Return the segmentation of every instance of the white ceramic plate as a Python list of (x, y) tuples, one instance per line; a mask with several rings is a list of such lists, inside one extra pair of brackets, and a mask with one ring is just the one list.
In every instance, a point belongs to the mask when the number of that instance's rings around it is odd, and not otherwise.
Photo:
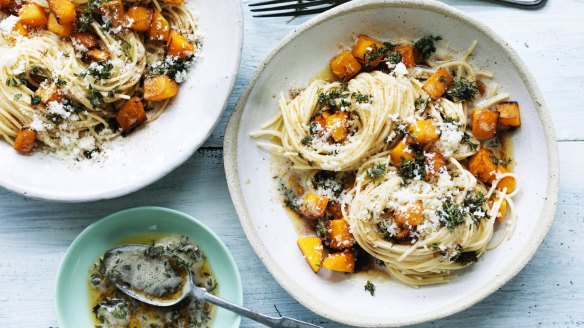
[(159, 179), (186, 161), (203, 143), (210, 134), (224, 110), (235, 81), (239, 66), (243, 39), (243, 27), (242, 8), (239, 0), (187, 0), (198, 19), (199, 32), (203, 35), (202, 56), (191, 71), (188, 80), (182, 85), (178, 95), (169, 108), (158, 120), (139, 129), (126, 138), (116, 138), (106, 152), (107, 159), (100, 163), (82, 162), (73, 164), (50, 156), (37, 153), (30, 156), (20, 156), (5, 142), (0, 143), (0, 186), (29, 197), (68, 202), (78, 202), (112, 198), (135, 191)]
[[(313, 311), (332, 320), (361, 327), (379, 327), (411, 324), (441, 318), (469, 307), (495, 291), (519, 272), (535, 252), (552, 224), (558, 193), (558, 157), (552, 124), (543, 99), (530, 73), (511, 48), (488, 28), (458, 11), (436, 1), (390, 0), (352, 1), (311, 20), (284, 39), (259, 67), (256, 75), (241, 98), (229, 122), (225, 138), (225, 165), (231, 195), (248, 239), (260, 258), (277, 281), (298, 301)], [(413, 289), (387, 279), (383, 282), (376, 281), (377, 288), (374, 298), (364, 291), (365, 279), (324, 272), (315, 275), (306, 263), (296, 245), (297, 232), (278, 199), (270, 171), (270, 154), (258, 147), (249, 134), (277, 112), (277, 95), (293, 86), (306, 86), (311, 78), (322, 70), (343, 45), (351, 45), (355, 35), (362, 33), (385, 39), (403, 38), (410, 39), (431, 33), (441, 35), (454, 50), (465, 51), (474, 39), (479, 42), (471, 62), (495, 73), (497, 82), (522, 106), (522, 126), (513, 136), (517, 174), (522, 185), (522, 191), (516, 198), (518, 218), (516, 230), (511, 239), (484, 255), (478, 263), (460, 274), (458, 278), (448, 284)]]

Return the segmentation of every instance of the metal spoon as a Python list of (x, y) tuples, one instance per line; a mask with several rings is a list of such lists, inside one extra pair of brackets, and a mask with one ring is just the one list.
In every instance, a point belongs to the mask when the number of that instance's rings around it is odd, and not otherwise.
[[(182, 279), (178, 290), (171, 296), (161, 296), (150, 294), (142, 290), (139, 291), (132, 288), (132, 284), (122, 279), (110, 279), (119, 290), (131, 297), (147, 304), (163, 307), (175, 305), (190, 296), (194, 297), (197, 301), (204, 301), (213, 304), (270, 327), (281, 328), (322, 328), (322, 327), (301, 321), (286, 317), (279, 317), (279, 318), (267, 316), (240, 306), (220, 298), (207, 292), (206, 288), (198, 287), (193, 283), (190, 271), (181, 266), (177, 265), (177, 261), (173, 259), (173, 256), (168, 254), (157, 255), (161, 259), (167, 260), (173, 266), (175, 277)], [(149, 247), (145, 245), (124, 245), (113, 248), (106, 252), (104, 256), (104, 264), (106, 273), (114, 268), (117, 263), (114, 259), (123, 252), (130, 252), (143, 254)], [(169, 273), (160, 270), (155, 272), (165, 276), (155, 277), (161, 279), (174, 277), (169, 277)]]

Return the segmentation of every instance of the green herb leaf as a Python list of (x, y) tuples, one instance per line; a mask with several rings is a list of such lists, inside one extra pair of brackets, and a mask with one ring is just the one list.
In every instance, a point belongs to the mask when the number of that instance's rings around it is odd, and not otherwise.
[(459, 79), (456, 79), (453, 84), (449, 87), (445, 93), (445, 97), (455, 102), (461, 102), (469, 100), (473, 98), (477, 94), (478, 90), (475, 83), (467, 80), (463, 78)]
[(376, 287), (375, 286), (375, 285), (368, 280), (364, 287), (364, 290), (370, 293), (372, 297), (373, 295), (374, 297)]
[(429, 35), (421, 38), (415, 41), (414, 44), (415, 49), (418, 51), (422, 60), (427, 60), (429, 56), (435, 52), (436, 50), (435, 42), (442, 40), (442, 37)]

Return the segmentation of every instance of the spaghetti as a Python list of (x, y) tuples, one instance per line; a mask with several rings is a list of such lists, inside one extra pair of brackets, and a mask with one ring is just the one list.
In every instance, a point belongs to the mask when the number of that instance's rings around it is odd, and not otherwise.
[[(434, 53), (437, 37), (423, 37), (412, 44), (404, 42), (384, 43), (360, 34), (352, 51), (345, 51), (331, 61), (331, 70), (340, 81), (316, 80), (292, 99), (281, 96), (279, 114), (252, 136), (269, 140), (257, 142), (260, 146), (269, 149), (286, 163), (278, 174), (285, 203), (314, 228), (314, 235), (298, 238), (299, 247), (315, 273), (322, 268), (345, 272), (359, 271), (358, 257), (367, 254), (373, 257), (390, 276), (403, 283), (414, 287), (449, 282), (457, 271), (475, 262), (489, 249), (496, 247), (512, 232), (515, 220), (513, 197), (519, 190), (515, 175), (509, 172), (509, 151), (503, 143), (504, 134), (520, 125), (518, 103), (506, 102), (510, 95), (498, 93), (498, 86), (490, 80), (493, 74), (474, 69), (467, 61), (476, 45), (476, 41), (458, 60), (444, 60)], [(506, 229), (503, 238), (493, 240), (496, 224), (505, 220)]]
[(0, 104), (0, 135), (20, 153), (29, 153), (37, 142), (44, 150), (71, 159), (91, 158), (102, 151), (105, 143), (120, 135), (131, 131), (141, 124), (153, 121), (162, 114), (178, 90), (178, 83), (184, 82), (200, 47), (195, 18), (191, 10), (181, 1), (162, 3), (155, 1), (123, 2), (119, 0), (95, 0), (83, 1), (53, 0), (26, 3), (14, 0), (4, 7), (5, 13), (0, 18)]

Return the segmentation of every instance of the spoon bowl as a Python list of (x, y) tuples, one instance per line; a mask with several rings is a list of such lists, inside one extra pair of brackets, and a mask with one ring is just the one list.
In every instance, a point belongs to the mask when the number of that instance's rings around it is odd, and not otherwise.
[(264, 315), (234, 304), (209, 293), (206, 289), (195, 285), (192, 279), (190, 270), (183, 267), (173, 254), (162, 252), (145, 245), (128, 244), (112, 248), (105, 253), (103, 260), (106, 277), (121, 291), (131, 297), (147, 304), (164, 307), (175, 305), (190, 296), (199, 301), (211, 303), (270, 327), (305, 328), (313, 327), (320, 328), (318, 326), (286, 317), (275, 318)]

